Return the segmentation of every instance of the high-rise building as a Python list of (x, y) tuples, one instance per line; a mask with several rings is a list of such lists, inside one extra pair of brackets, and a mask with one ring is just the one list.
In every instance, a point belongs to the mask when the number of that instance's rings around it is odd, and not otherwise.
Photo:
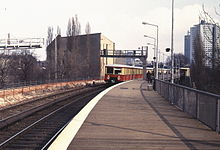
[(195, 41), (198, 36), (200, 36), (201, 41), (205, 56), (205, 65), (208, 67), (213, 67), (214, 63), (213, 60), (215, 60), (219, 58), (219, 54), (218, 50), (220, 46), (220, 41), (219, 36), (220, 32), (219, 27), (215, 24), (208, 23), (203, 20), (198, 24), (190, 28), (190, 33), (189, 31), (187, 35), (185, 35), (185, 39), (184, 43), (185, 47), (185, 55), (190, 61), (191, 64), (194, 60), (195, 48)]
[(190, 62), (190, 32), (188, 31), (187, 35), (184, 36), (184, 54), (187, 59), (187, 64), (191, 63)]

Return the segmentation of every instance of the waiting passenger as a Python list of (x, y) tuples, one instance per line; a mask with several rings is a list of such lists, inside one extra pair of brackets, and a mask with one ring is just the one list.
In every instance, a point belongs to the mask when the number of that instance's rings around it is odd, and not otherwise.
[(152, 81), (151, 77), (151, 73), (148, 71), (146, 75), (147, 75), (147, 79), (148, 83), (151, 83)]

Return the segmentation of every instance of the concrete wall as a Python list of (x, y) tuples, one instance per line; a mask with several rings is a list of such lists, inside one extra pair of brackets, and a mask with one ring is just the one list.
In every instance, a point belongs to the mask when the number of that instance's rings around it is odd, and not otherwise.
[[(103, 35), (101, 35), (101, 39), (100, 44), (101, 49), (100, 50), (106, 49), (107, 50), (115, 50), (115, 43), (114, 43), (106, 37)], [(105, 65), (109, 64), (113, 64), (115, 63), (115, 59), (113, 58), (108, 58), (102, 57), (101, 60), (101, 74), (100, 74), (102, 78), (104, 77), (105, 69)]]
[[(113, 59), (100, 58), (100, 50), (107, 47), (108, 48), (113, 50), (114, 44), (100, 33), (96, 33), (98, 34), (92, 34), (75, 36), (67, 37), (62, 37), (58, 36), (47, 48), (47, 61), (49, 66), (50, 74), (50, 79), (54, 79), (55, 78), (55, 74), (57, 73), (57, 78), (60, 79), (73, 79), (77, 80), (81, 79), (90, 78), (94, 79), (104, 75), (104, 68), (103, 70), (105, 64), (113, 63)], [(55, 64), (55, 49), (57, 46), (57, 70), (56, 72)]]

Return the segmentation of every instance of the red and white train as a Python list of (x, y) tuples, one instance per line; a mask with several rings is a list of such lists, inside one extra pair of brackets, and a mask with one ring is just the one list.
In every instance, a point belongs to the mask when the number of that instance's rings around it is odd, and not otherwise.
[(143, 78), (143, 68), (141, 67), (137, 67), (133, 66), (123, 65), (114, 64), (112, 65), (106, 65), (105, 68), (105, 76), (104, 80), (107, 82), (112, 82), (112, 83), (125, 81), (130, 80), (141, 78)]

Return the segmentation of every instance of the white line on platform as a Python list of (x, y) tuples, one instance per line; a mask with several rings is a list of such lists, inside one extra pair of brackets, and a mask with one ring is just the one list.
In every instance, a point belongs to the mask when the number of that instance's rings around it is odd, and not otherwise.
[(49, 150), (66, 150), (73, 139), (82, 125), (85, 120), (91, 111), (101, 98), (108, 92), (112, 89), (120, 85), (131, 81), (126, 81), (128, 82), (123, 82), (119, 84), (117, 84), (105, 90), (92, 99), (78, 114), (74, 117), (66, 127), (60, 134), (56, 139), (50, 146), (48, 149)]

